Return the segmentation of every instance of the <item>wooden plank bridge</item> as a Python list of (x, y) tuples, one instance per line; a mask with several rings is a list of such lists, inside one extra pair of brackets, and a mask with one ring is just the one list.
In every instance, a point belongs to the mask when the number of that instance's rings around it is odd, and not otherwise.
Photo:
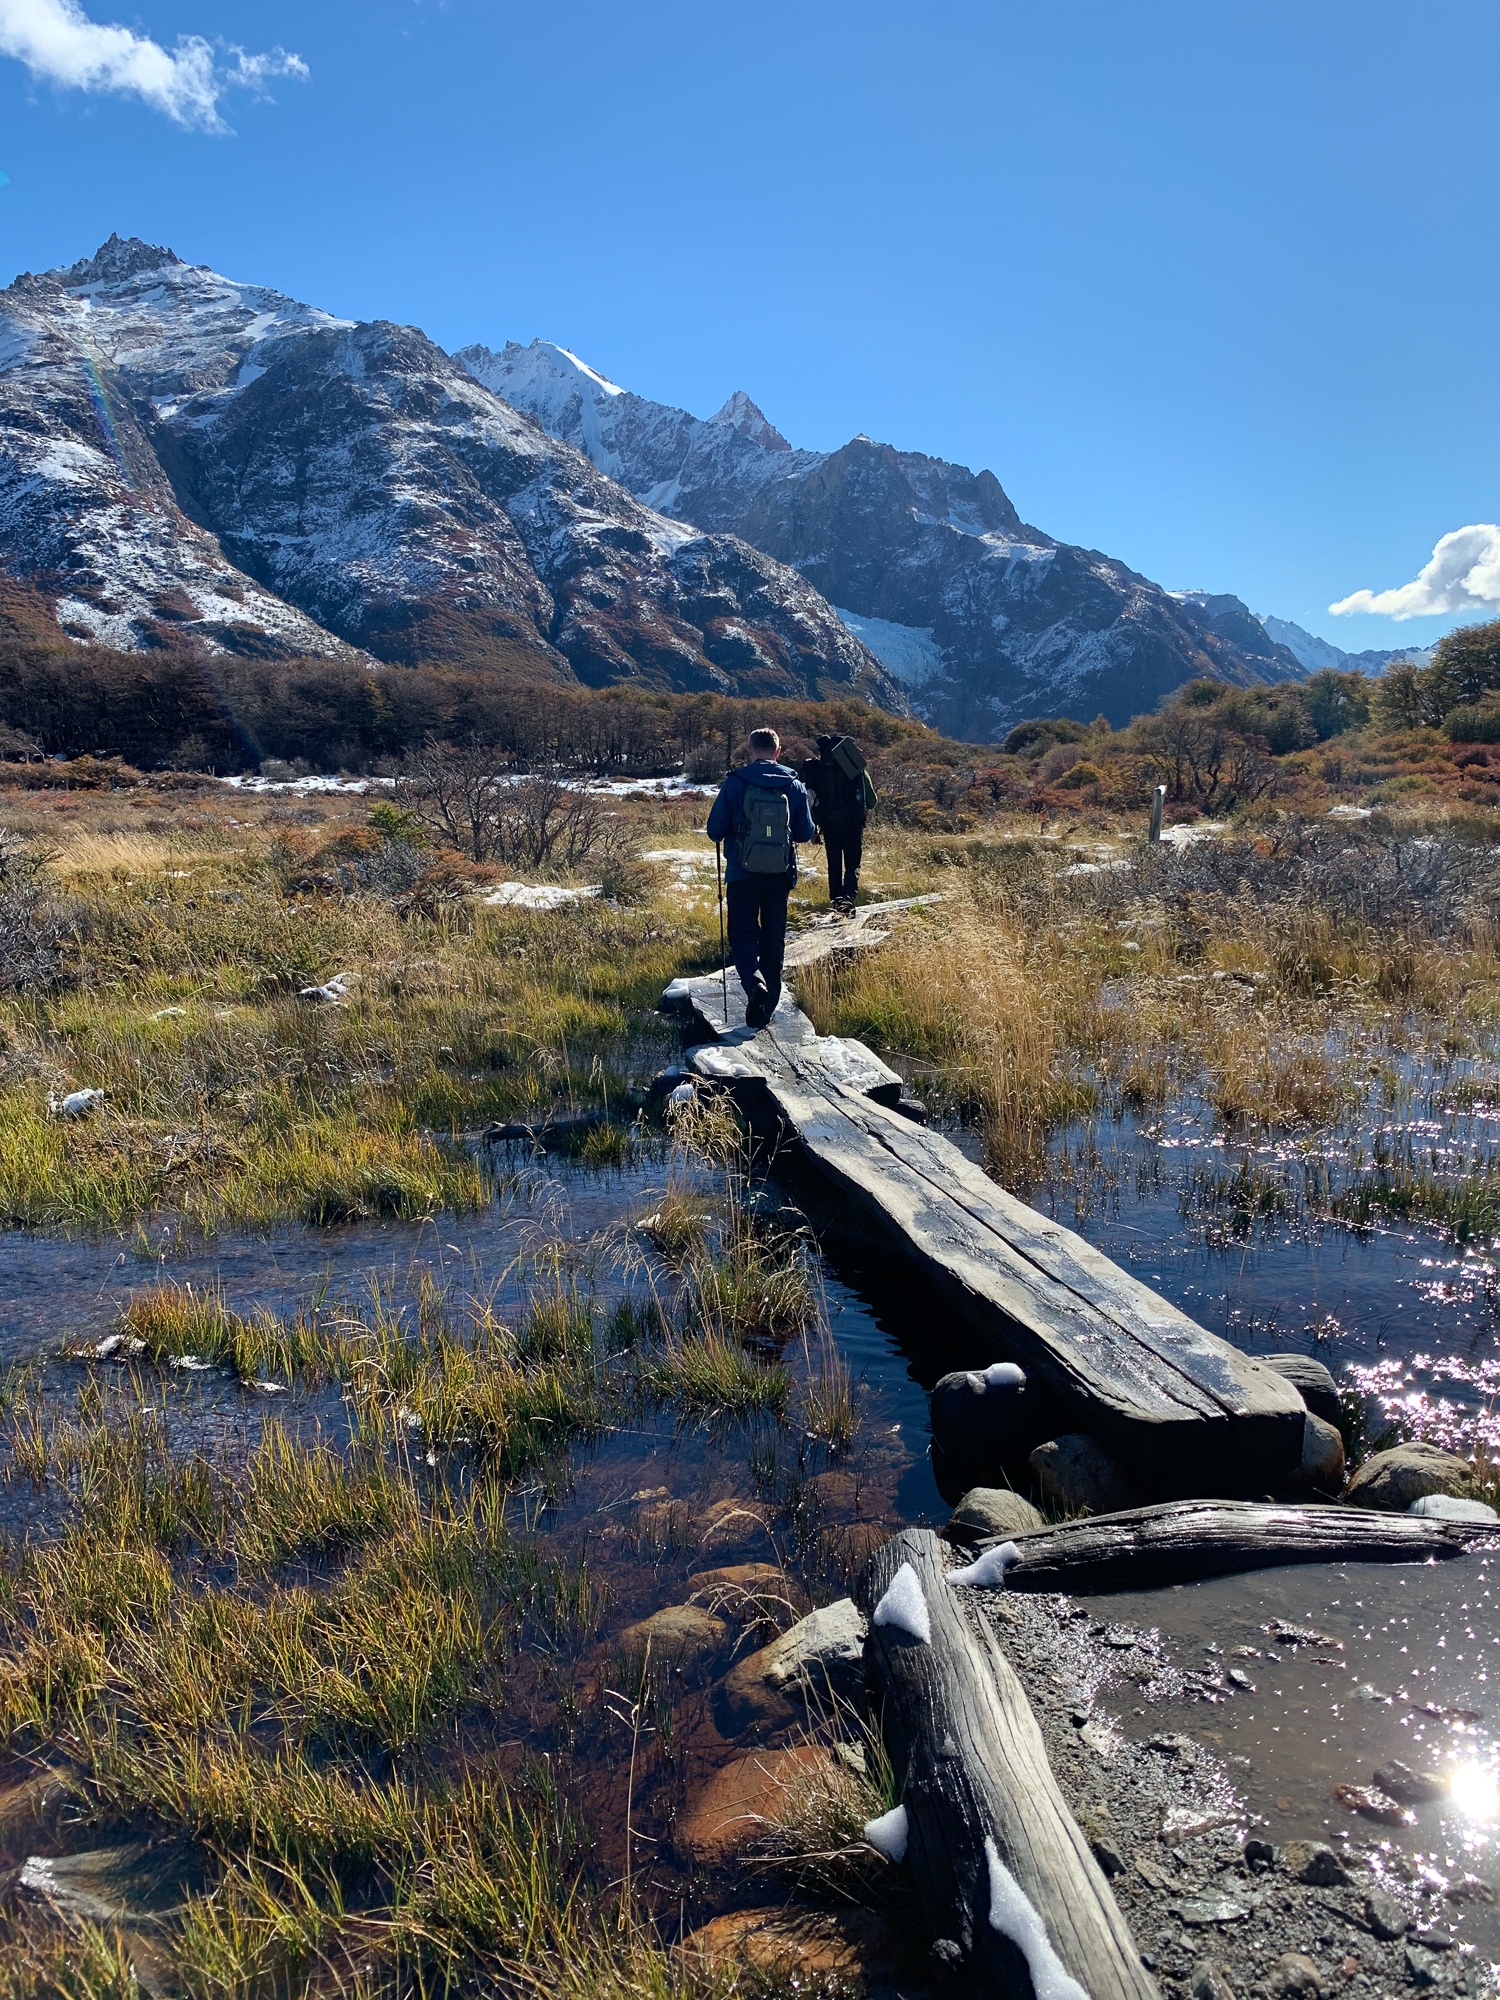
[[(731, 973), (726, 986), (718, 977), (674, 980), (663, 995), (662, 1008), (679, 1013), (699, 1043), (687, 1060), (697, 1076), (731, 1086), (752, 1116), (774, 1116), (842, 1200), (849, 1221), (916, 1263), (957, 1316), (993, 1336), (993, 1359), (1014, 1360), (1056, 1396), (1073, 1418), (1126, 1465), (1146, 1493), (1162, 1498), (1208, 1491), (1225, 1497), (1262, 1495), (1283, 1486), (1300, 1462), (1306, 1408), (1289, 1382), (1202, 1327), (1074, 1233), (1010, 1195), (947, 1140), (894, 1110), (903, 1088), (899, 1076), (857, 1040), (819, 1036), (789, 993), (759, 1033), (746, 1026), (738, 982)], [(797, 965), (839, 949), (875, 942), (868, 925), (882, 906), (873, 906), (854, 924), (801, 934)]]

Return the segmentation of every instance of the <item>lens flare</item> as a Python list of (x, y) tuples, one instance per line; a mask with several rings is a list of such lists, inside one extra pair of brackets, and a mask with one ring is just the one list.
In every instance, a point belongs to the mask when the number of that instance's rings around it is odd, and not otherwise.
[(1478, 1764), (1467, 1764), (1458, 1767), (1453, 1773), (1450, 1783), (1451, 1795), (1454, 1805), (1465, 1818), (1476, 1821), (1492, 1821), (1500, 1812), (1500, 1784), (1492, 1767)]

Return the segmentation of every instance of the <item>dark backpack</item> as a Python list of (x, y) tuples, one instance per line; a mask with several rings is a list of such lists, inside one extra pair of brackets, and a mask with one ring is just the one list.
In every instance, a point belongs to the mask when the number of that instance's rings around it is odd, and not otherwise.
[(741, 866), (751, 875), (787, 874), (794, 862), (790, 828), (790, 800), (781, 789), (750, 783), (745, 788), (738, 834), (738, 858)]
[(837, 825), (847, 825), (864, 821), (867, 809), (865, 760), (857, 745), (848, 737), (841, 737), (832, 742), (822, 757), (817, 783), (820, 821)]

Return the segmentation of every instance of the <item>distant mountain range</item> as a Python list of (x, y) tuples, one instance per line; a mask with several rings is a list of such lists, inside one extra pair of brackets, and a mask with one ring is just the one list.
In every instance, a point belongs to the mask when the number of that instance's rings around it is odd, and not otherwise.
[(897, 709), (906, 704), (897, 684), (800, 574), (729, 534), (699, 531), (648, 507), (490, 391), (417, 330), (380, 321), (352, 324), (262, 287), (238, 284), (154, 246), (113, 237), (91, 258), (0, 291), (0, 556), (10, 573), (44, 596), (69, 635), (129, 649), (185, 641), (206, 649), (464, 661), (525, 679), (785, 695), (856, 694)]
[(1322, 642), (1227, 595), (1167, 591), (1107, 555), (1062, 543), (1023, 521), (995, 477), (859, 436), (831, 454), (795, 449), (742, 390), (709, 419), (631, 394), (551, 342), (444, 352), (418, 330), (382, 321), (350, 323), (270, 289), (231, 281), (157, 246), (112, 237), (94, 256), (0, 291), (0, 560), (79, 642), (463, 663), (518, 679), (758, 695), (854, 695), (982, 742), (1039, 713), (1127, 721), (1197, 674), (1247, 684), (1296, 678), (1324, 662)]
[(1427, 665), (1436, 647), (1346, 652), (1292, 622), (1261, 613), (1259, 622), (1272, 638), (1294, 653), (1308, 673), (1329, 668), (1342, 671), (1357, 670), (1370, 675), (1379, 675), (1395, 660), (1409, 660), (1419, 665)]
[(622, 390), (561, 346), (538, 342), (460, 349), (456, 357), (485, 385), (578, 449), (647, 504), (672, 517), (739, 536), (805, 575), (903, 685), (918, 712), (950, 735), (990, 741), (1021, 719), (1043, 713), (1126, 721), (1196, 674), (1244, 684), (1299, 677), (1305, 671), (1294, 653), (1277, 643), (1237, 599), (1166, 591), (1107, 555), (1062, 543), (1022, 520), (996, 477), (859, 436), (832, 454), (793, 449), (743, 390), (707, 420)]

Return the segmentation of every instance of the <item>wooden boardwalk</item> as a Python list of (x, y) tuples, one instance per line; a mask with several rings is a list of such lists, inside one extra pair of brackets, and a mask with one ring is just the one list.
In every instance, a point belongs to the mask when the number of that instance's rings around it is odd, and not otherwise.
[(1077, 1424), (1122, 1460), (1145, 1493), (1161, 1499), (1196, 1493), (1255, 1497), (1283, 1487), (1300, 1462), (1306, 1408), (1284, 1378), (1210, 1333), (1079, 1237), (1008, 1194), (947, 1140), (891, 1109), (901, 1094), (901, 1079), (858, 1041), (819, 1037), (789, 995), (765, 1030), (748, 1029), (732, 972), (727, 1020), (719, 978), (673, 981), (662, 1007), (685, 1014), (702, 1042), (687, 1059), (698, 1076), (733, 1086), (752, 1113), (772, 1113), (795, 1137), (802, 1154), (843, 1197), (849, 1221), (915, 1262), (955, 1315), (993, 1336), (991, 1359), (1013, 1359), (1058, 1398)]

